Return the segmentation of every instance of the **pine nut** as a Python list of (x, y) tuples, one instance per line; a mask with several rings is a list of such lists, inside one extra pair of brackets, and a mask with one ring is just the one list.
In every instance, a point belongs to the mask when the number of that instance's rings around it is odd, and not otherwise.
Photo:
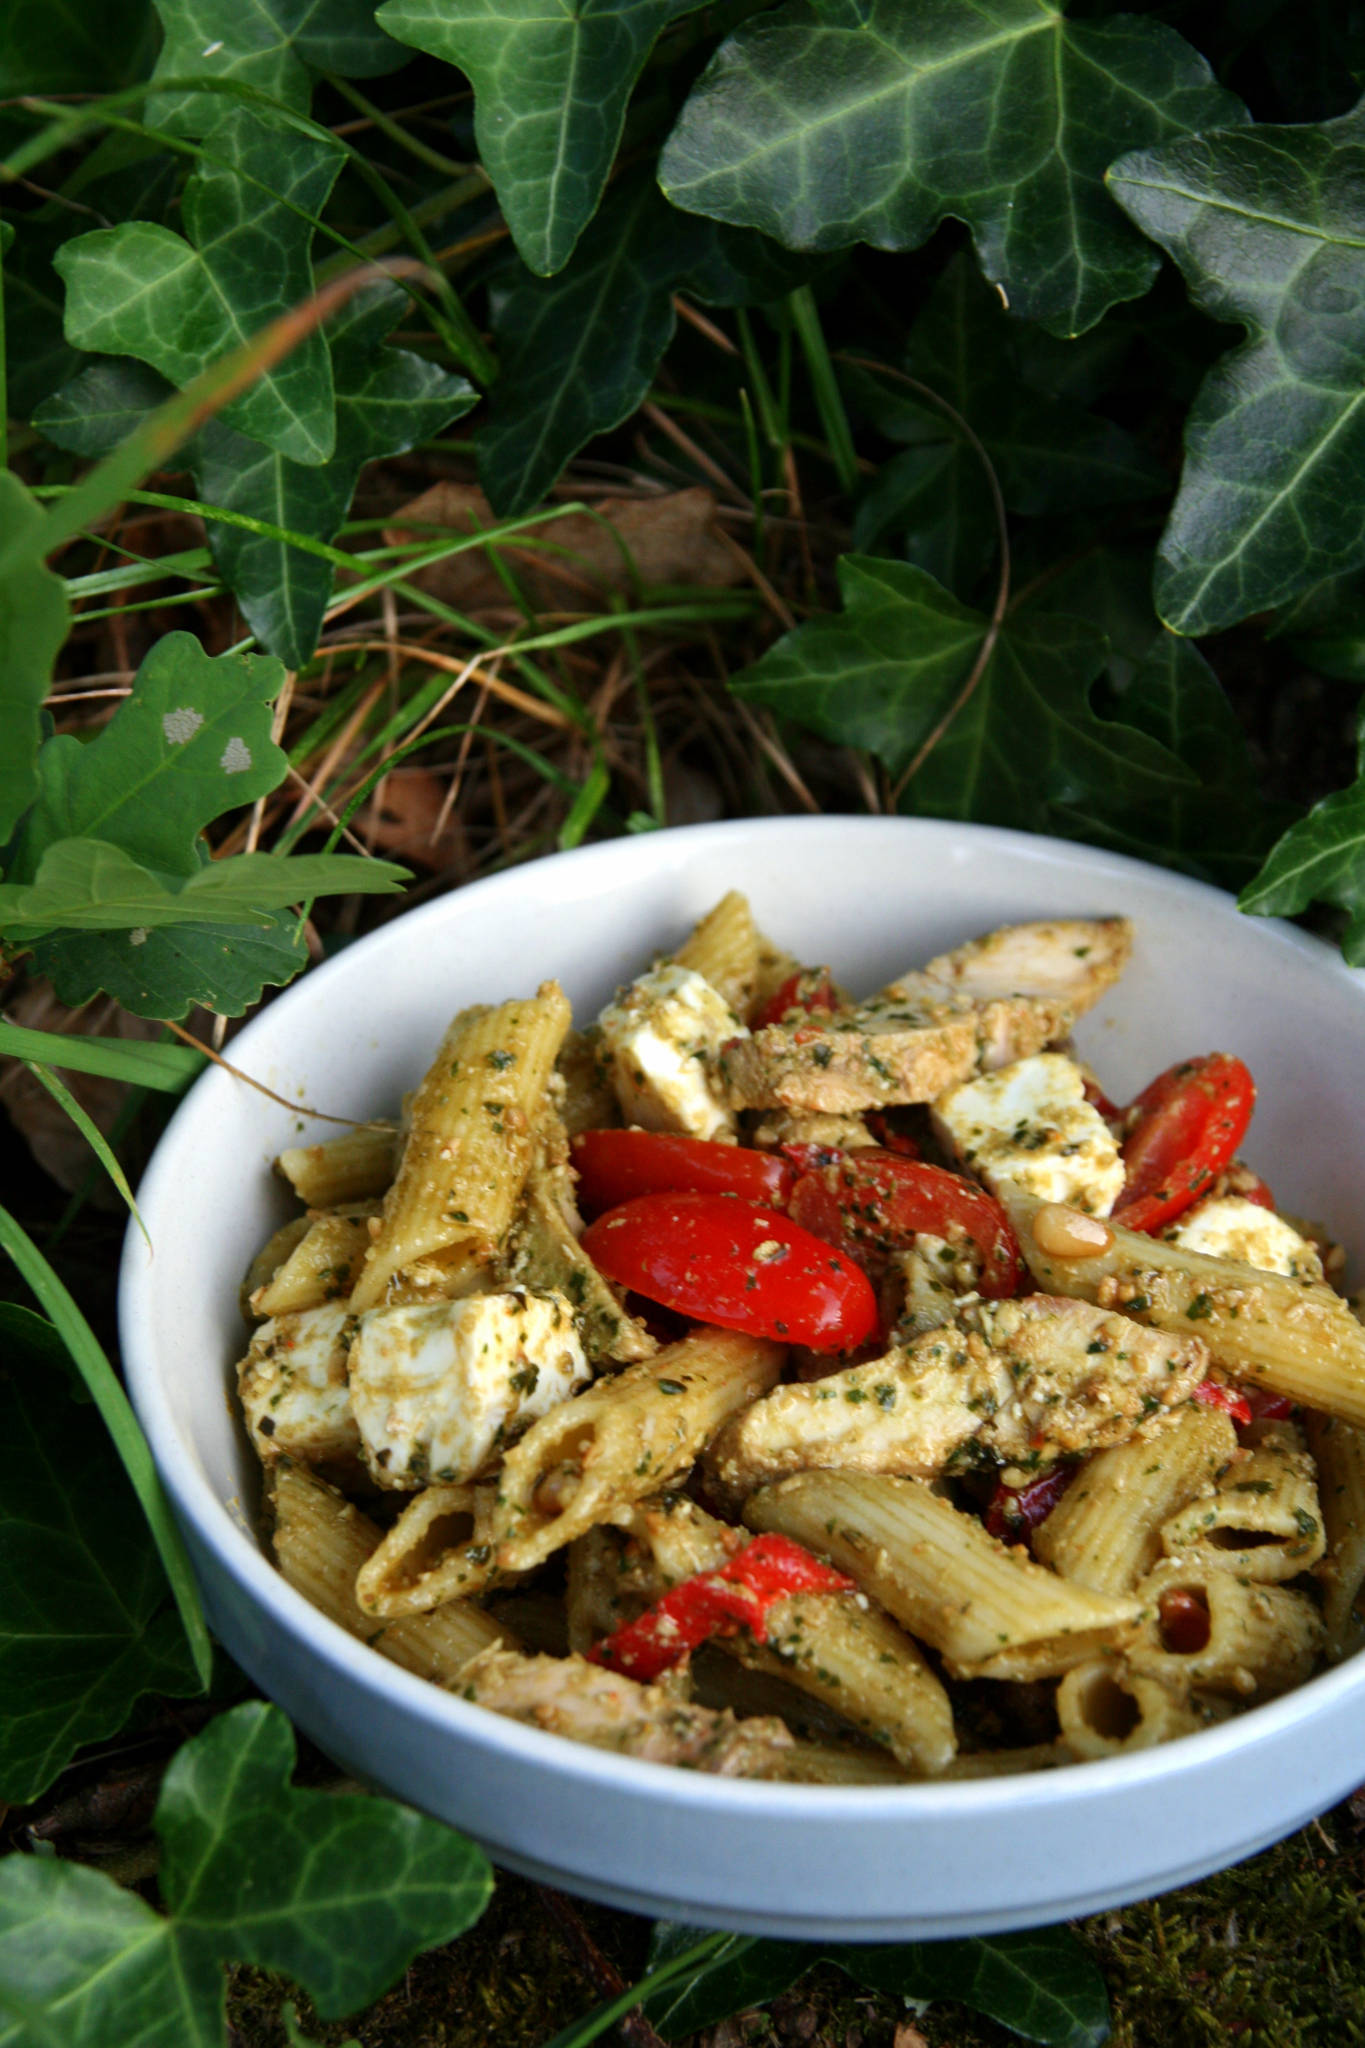
[(1054, 1203), (1043, 1206), (1033, 1218), (1032, 1231), (1037, 1247), (1046, 1255), (1066, 1259), (1077, 1259), (1097, 1256), (1111, 1248), (1113, 1235), (1103, 1220), (1067, 1205)]

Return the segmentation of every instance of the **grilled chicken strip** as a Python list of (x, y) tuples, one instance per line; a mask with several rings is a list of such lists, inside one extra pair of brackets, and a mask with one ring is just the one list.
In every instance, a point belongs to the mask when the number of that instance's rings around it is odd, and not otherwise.
[(1061, 1297), (1037, 1295), (1020, 1300), (960, 1302), (952, 1320), (877, 1359), (812, 1382), (780, 1386), (728, 1422), (707, 1460), (725, 1495), (735, 1499), (789, 1472), (832, 1468), (927, 1479), (984, 1454), (993, 1462), (1030, 1467), (1121, 1443), (1188, 1399), (1207, 1372), (1208, 1350), (1200, 1339), (1150, 1331), (1125, 1316)]

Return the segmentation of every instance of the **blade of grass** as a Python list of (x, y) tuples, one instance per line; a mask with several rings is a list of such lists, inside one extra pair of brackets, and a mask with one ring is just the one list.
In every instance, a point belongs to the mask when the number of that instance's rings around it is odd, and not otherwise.
[(169, 1093), (178, 1093), (203, 1070), (205, 1059), (185, 1046), (101, 1037), (77, 1033), (51, 1033), (19, 1026), (0, 1018), (0, 1054), (71, 1071), (80, 1072)]
[(44, 1087), (85, 1138), (126, 1205), (150, 1250), (151, 1242), (125, 1174), (103, 1134), (83, 1107), (54, 1073), (40, 1061), (25, 1058), (22, 1063), (30, 1074)]
[(7, 1251), (39, 1304), (58, 1331), (108, 1429), (141, 1506), (163, 1564), (202, 1687), (207, 1691), (212, 1675), (212, 1648), (188, 1556), (145, 1438), (125, 1393), (97, 1338), (64, 1284), (15, 1218), (0, 1205), (0, 1247)]
[(569, 2025), (545, 2044), (545, 2048), (587, 2048), (619, 2020), (653, 1993), (696, 1971), (735, 1937), (724, 1931), (710, 1934), (644, 1977), (637, 1983)]
[(808, 285), (799, 287), (788, 296), (787, 304), (806, 362), (815, 401), (841, 488), (849, 497), (856, 491), (858, 480), (857, 459), (847, 415), (812, 290)]
[(581, 844), (607, 797), (610, 787), (610, 773), (600, 752), (595, 758), (588, 776), (578, 792), (558, 836), (559, 850), (569, 850)]

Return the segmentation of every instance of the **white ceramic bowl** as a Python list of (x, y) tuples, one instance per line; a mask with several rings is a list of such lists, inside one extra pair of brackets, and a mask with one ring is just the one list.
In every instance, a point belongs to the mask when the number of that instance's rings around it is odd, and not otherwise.
[[(230, 1402), (231, 1366), (244, 1347), (235, 1291), (247, 1261), (288, 1207), (268, 1169), (274, 1152), (331, 1134), (213, 1069), (195, 1085), (157, 1150), (138, 1197), (155, 1250), (130, 1231), (122, 1269), (122, 1324), (131, 1392), (189, 1543), (215, 1632), (254, 1679), (343, 1767), (475, 1835), (507, 1867), (648, 1914), (793, 1938), (931, 1938), (1037, 1925), (1155, 1893), (1242, 1858), (1291, 1830), (1365, 1777), (1365, 1657), (1215, 1729), (1140, 1755), (1009, 1779), (883, 1789), (816, 1788), (727, 1781), (598, 1752), (481, 1711), (398, 1669), (314, 1612), (270, 1567), (252, 1531), (257, 1475)], [(357, 1117), (390, 1111), (423, 1070), (451, 1012), (474, 999), (501, 999), (557, 975), (583, 1019), (732, 885), (747, 889), (761, 923), (803, 959), (828, 962), (857, 990), (996, 924), (1041, 916), (1130, 913), (1139, 933), (1129, 974), (1080, 1032), (1082, 1047), (1118, 1100), (1180, 1056), (1219, 1048), (1240, 1052), (1260, 1081), (1261, 1098), (1247, 1151), (1287, 1209), (1321, 1216), (1364, 1253), (1358, 1162), (1365, 1158), (1365, 980), (1292, 928), (1240, 916), (1227, 896), (1173, 875), (1075, 845), (952, 824), (826, 817), (726, 824), (621, 840), (513, 870), (413, 911), (304, 977), (234, 1041), (233, 1061), (290, 1100)]]

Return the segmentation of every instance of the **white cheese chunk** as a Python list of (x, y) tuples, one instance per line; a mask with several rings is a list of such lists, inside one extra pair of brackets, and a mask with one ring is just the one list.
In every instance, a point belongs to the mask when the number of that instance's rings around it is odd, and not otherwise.
[(283, 1455), (308, 1464), (358, 1461), (361, 1444), (349, 1401), (347, 1342), (350, 1319), (345, 1304), (330, 1304), (269, 1319), (254, 1332), (248, 1354), (239, 1368), (239, 1392), (247, 1425), (262, 1461), (268, 1464)]
[(572, 1307), (563, 1295), (517, 1290), (438, 1303), (377, 1308), (360, 1316), (349, 1358), (351, 1403), (369, 1470), (382, 1486), (412, 1490), (432, 1482), (453, 1483), (473, 1478), (502, 1444), (564, 1400), (591, 1376), (575, 1327)]
[(626, 1121), (650, 1130), (682, 1133), (704, 1139), (734, 1136), (735, 1123), (715, 1081), (717, 1057), (726, 1041), (750, 1035), (720, 994), (700, 973), (666, 963), (637, 978), (598, 1019), (613, 1084)]
[(1208, 1196), (1180, 1216), (1162, 1234), (1166, 1240), (1192, 1252), (1240, 1261), (1261, 1270), (1304, 1280), (1320, 1281), (1324, 1275), (1318, 1250), (1282, 1217), (1240, 1195)]
[(938, 1135), (993, 1193), (1009, 1192), (1069, 1205), (1096, 1215), (1109, 1215), (1124, 1185), (1125, 1171), (1115, 1139), (1097, 1110), (1084, 1097), (1084, 1079), (1076, 1063), (1060, 1053), (1039, 1053), (947, 1090), (933, 1105), (933, 1121)]

